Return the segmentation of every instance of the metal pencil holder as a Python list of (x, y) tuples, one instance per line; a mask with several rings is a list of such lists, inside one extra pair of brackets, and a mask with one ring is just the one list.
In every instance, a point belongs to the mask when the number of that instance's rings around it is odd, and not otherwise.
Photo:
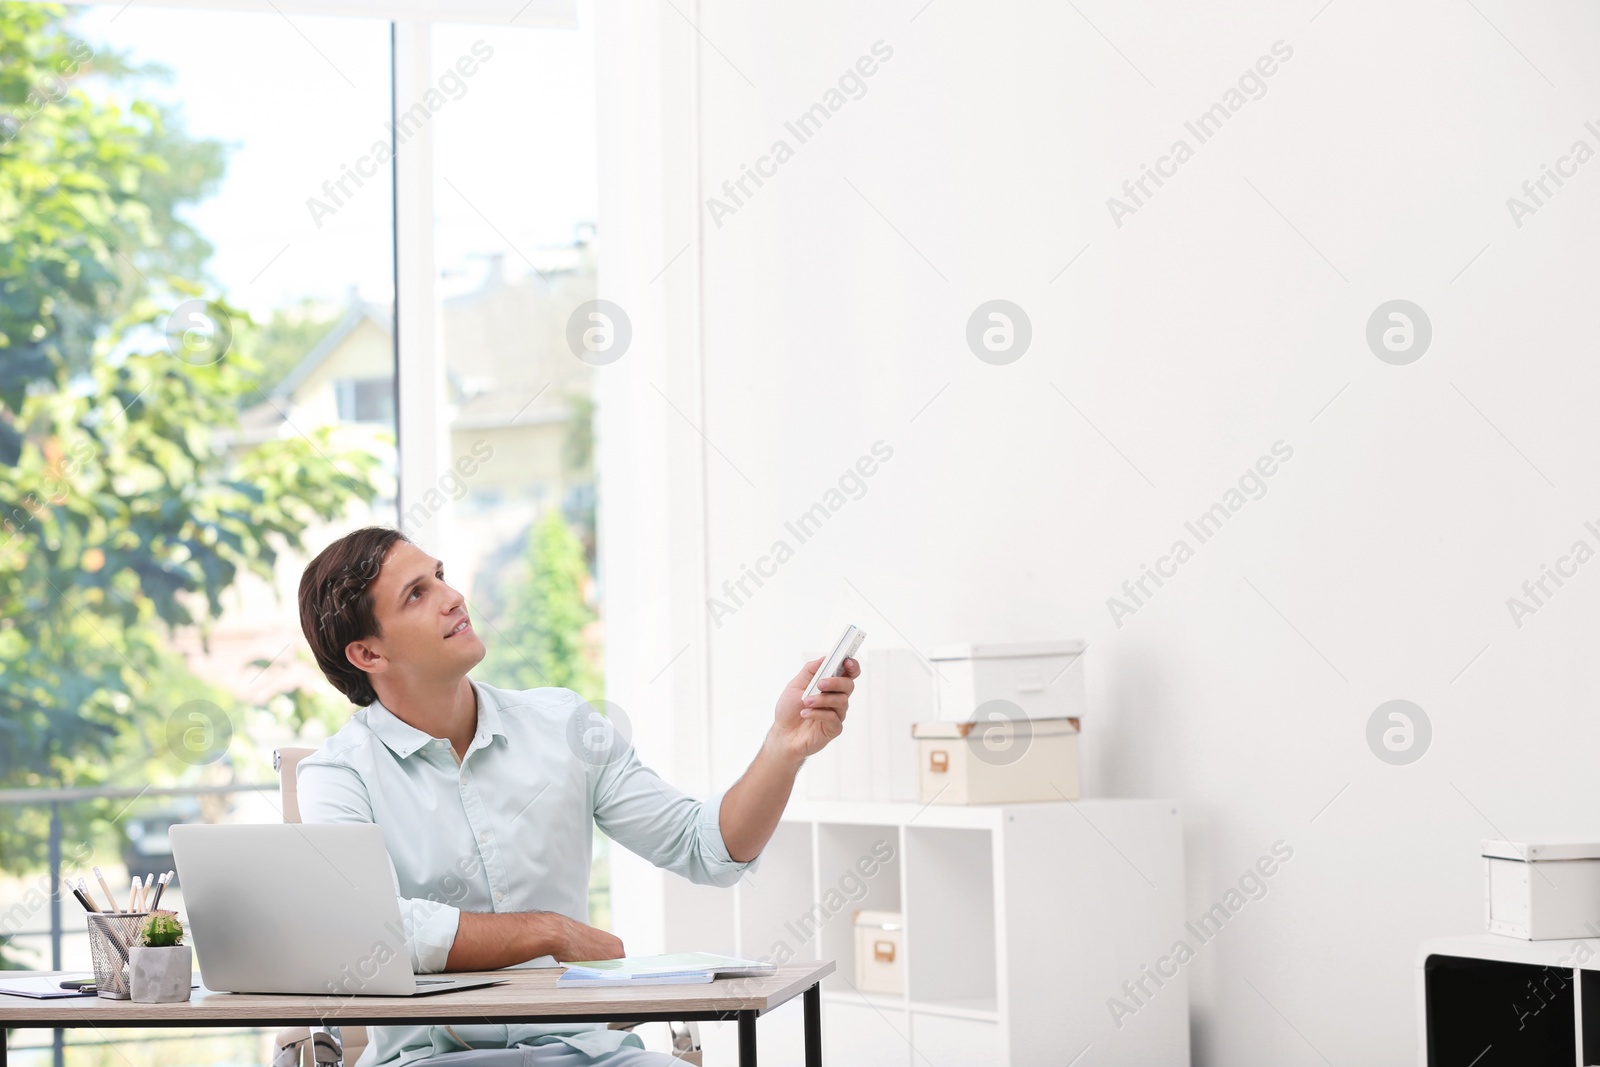
[(87, 915), (96, 991), (100, 998), (125, 1000), (130, 998), (129, 979), (129, 948), (137, 943), (139, 927), (149, 918), (149, 912), (95, 912)]

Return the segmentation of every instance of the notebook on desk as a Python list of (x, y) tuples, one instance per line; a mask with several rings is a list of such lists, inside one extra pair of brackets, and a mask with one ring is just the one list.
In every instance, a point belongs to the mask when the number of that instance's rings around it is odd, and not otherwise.
[(61, 982), (75, 979), (93, 982), (94, 976), (91, 972), (63, 972), (57, 973), (6, 978), (0, 978), (0, 994), (28, 997), (35, 999), (52, 999), (96, 995), (91, 983), (86, 994), (78, 988), (63, 988)]
[(702, 984), (721, 978), (766, 976), (776, 973), (777, 965), (701, 952), (688, 952), (595, 961), (577, 961), (565, 964), (566, 970), (557, 979), (557, 987), (614, 987), (661, 984)]
[[(49, 973), (0, 978), (0, 994), (38, 999), (54, 999), (97, 996), (93, 972), (51, 972)], [(67, 987), (62, 984), (74, 980), (84, 984)], [(198, 979), (191, 979), (191, 988), (198, 988)]]

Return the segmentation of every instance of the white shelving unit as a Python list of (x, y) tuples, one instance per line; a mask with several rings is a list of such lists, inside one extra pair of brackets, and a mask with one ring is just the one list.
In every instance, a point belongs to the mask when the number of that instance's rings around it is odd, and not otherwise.
[[(1432, 939), (1422, 943), (1416, 956), (1417, 1062), (1421, 1067), (1478, 1057), (1484, 1063), (1557, 1063), (1563, 1048), (1571, 1048), (1571, 1062), (1580, 1067), (1600, 1063), (1600, 938), (1527, 940), (1488, 932)], [(1483, 1056), (1493, 1045), (1494, 1055)]]
[[(1188, 982), (1181, 966), (1156, 986), (1152, 968), (1184, 937), (1182, 826), (1172, 801), (1092, 799), (1080, 801), (961, 807), (829, 801), (793, 801), (758, 867), (729, 894), (670, 879), (665, 916), (669, 950), (709, 949), (754, 958), (835, 959), (839, 969), (823, 986), (825, 1062), (831, 1067), (938, 1067), (980, 1064), (1067, 1065), (1087, 1048), (1082, 1065), (1188, 1065)], [(860, 909), (899, 911), (905, 916), (906, 995), (863, 994), (854, 987), (853, 911)], [(791, 1036), (775, 1017), (761, 1048), (762, 1064), (800, 1064), (798, 1019)], [(1137, 1003), (1127, 996), (1125, 981), (1145, 986)], [(1112, 997), (1137, 1010), (1115, 1017)]]

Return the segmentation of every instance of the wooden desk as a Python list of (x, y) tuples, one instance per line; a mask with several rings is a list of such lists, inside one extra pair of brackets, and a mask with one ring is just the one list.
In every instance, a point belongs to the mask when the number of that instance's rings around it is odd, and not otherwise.
[[(788, 965), (769, 977), (718, 980), (710, 984), (645, 986), (617, 991), (596, 988), (556, 989), (560, 968), (506, 969), (482, 974), (506, 980), (499, 985), (418, 997), (381, 997), (218, 993), (198, 987), (187, 1003), (145, 1004), (91, 997), (46, 1000), (0, 995), (0, 1027), (53, 1029), (84, 1026), (141, 1027), (187, 1027), (347, 1025), (490, 1023), (558, 1024), (579, 1022), (703, 1020), (737, 1020), (741, 1067), (756, 1067), (756, 1018), (799, 995), (803, 997), (806, 1067), (821, 1067), (820, 980), (836, 969), (832, 960), (820, 963)], [(6, 1063), (4, 1044), (0, 1042), (0, 1067)]]

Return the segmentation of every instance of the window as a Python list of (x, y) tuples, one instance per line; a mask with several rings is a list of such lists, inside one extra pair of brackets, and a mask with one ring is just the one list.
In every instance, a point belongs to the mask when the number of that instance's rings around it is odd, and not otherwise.
[[(480, 458), (441, 518), (445, 557), (459, 577), (489, 651), (476, 676), (509, 689), (554, 685), (575, 689), (603, 709), (603, 621), (595, 575), (596, 519), (591, 425), (594, 367), (576, 357), (567, 342), (567, 323), (579, 305), (594, 298), (598, 257), (594, 47), (587, 6), (581, 6), (577, 30), (542, 30), (440, 25), (433, 28), (434, 85), (466, 69), (448, 103), (435, 113), (435, 240), (441, 300), (442, 355), (452, 390), (447, 432), (449, 458)], [(604, 838), (598, 838), (590, 917), (608, 922)]]
[[(467, 581), (475, 612), (505, 660), (485, 665), (499, 684), (568, 684), (597, 696), (602, 627), (594, 573), (594, 477), (589, 449), (590, 369), (564, 348), (565, 318), (593, 293), (597, 249), (593, 45), (587, 8), (573, 30), (509, 27), (510, 13), (571, 24), (560, 0), (498, 8), (492, 0), (438, 7), (444, 15), (495, 22), (430, 28), (432, 96), (394, 100), (417, 27), (283, 3), (246, 11), (117, 3), (98, 5), (3, 4), (15, 33), (0, 37), (7, 78), (31, 86), (24, 103), (0, 103), (0, 221), (29, 281), (0, 310), (0, 470), (0, 716), (0, 764), (0, 787), (139, 782), (176, 786), (269, 781), (271, 748), (291, 740), (315, 744), (353, 710), (310, 662), (296, 615), (297, 579), (308, 556), (344, 531), (369, 523), (400, 524), (401, 446), (435, 425), (450, 458), (490, 454), (471, 474), (445, 473), (434, 488), (448, 502), (436, 548)], [(251, 792), (62, 805), (63, 841), (92, 844), (106, 873), (166, 868), (165, 826), (176, 819), (278, 820), (275, 795)], [(48, 909), (10, 910), (46, 868), (49, 806), (0, 812), (0, 908), (9, 918), (2, 962), (51, 967)], [(424, 272), (397, 258), (394, 237), (435, 222), (396, 194), (388, 153), (395, 117), (403, 140), (427, 124), (434, 135), (436, 249)], [(397, 370), (395, 278), (437, 279), (444, 389), (418, 388), (418, 359)], [(530, 590), (577, 604), (579, 624), (554, 633), (530, 602)], [(60, 966), (85, 967), (86, 940), (68, 913)], [(259, 1042), (237, 1055), (208, 1038), (208, 1060), (261, 1061)], [(597, 856), (594, 915), (604, 922), (604, 849)], [(129, 311), (147, 304), (160, 311), (129, 323)]]
[[(294, 586), (306, 555), (352, 524), (395, 521), (392, 183), (387, 168), (371, 176), (328, 217), (308, 212), (359, 146), (385, 134), (391, 86), (390, 25), (379, 21), (174, 9), (116, 3), (99, 6), (4, 4), (0, 66), (32, 89), (33, 103), (0, 102), (0, 199), (9, 269), (0, 350), (0, 638), (0, 786), (11, 788), (151, 784), (150, 795), (59, 804), (63, 874), (99, 865), (110, 881), (172, 867), (167, 825), (193, 819), (281, 820), (274, 793), (161, 794), (158, 789), (270, 781), (272, 747), (295, 737), (315, 742), (350, 712), (303, 651)], [(7, 916), (0, 956), (9, 966), (88, 968), (86, 926), (67, 898), (56, 960), (49, 909), (31, 889), (49, 883), (49, 803), (0, 809), (0, 910)], [(190, 1056), (213, 1062), (265, 1062), (263, 1037), (189, 1038)], [(93, 1030), (73, 1032), (67, 1044), (99, 1040)], [(183, 906), (177, 889), (162, 903)]]
[(393, 380), (388, 378), (365, 378), (361, 379), (341, 379), (336, 382), (338, 420), (346, 422), (375, 423), (392, 425), (395, 417)]

